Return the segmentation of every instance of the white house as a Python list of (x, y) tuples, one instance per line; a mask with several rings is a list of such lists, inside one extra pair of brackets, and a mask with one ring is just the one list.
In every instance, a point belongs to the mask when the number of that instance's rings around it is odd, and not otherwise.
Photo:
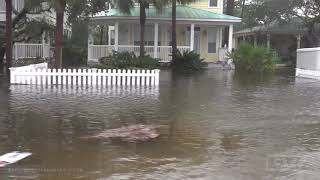
[[(177, 5), (177, 42), (179, 51), (189, 50), (193, 50), (197, 52), (207, 61), (213, 61), (221, 60), (227, 50), (232, 51), (233, 24), (241, 22), (241, 18), (226, 15), (222, 14), (223, 10), (223, 0), (200, 0), (187, 6)], [(97, 62), (102, 57), (109, 55), (113, 50), (121, 52), (128, 51), (139, 54), (140, 33), (139, 14), (139, 6), (132, 9), (130, 14), (125, 14), (116, 9), (110, 9), (109, 11), (101, 13), (89, 19), (88, 54), (88, 62)], [(159, 58), (163, 61), (171, 61), (171, 7), (166, 7), (160, 13), (152, 6), (146, 10), (147, 17), (145, 35), (145, 53), (155, 58)], [(93, 41), (93, 28), (98, 25), (104, 25), (109, 27), (108, 41), (101, 45), (95, 45)], [(230, 28), (228, 42), (229, 46), (226, 50), (222, 43), (223, 29), (227, 26)]]
[[(13, 58), (16, 60), (23, 58), (34, 58), (38, 57), (49, 58), (50, 56), (50, 39), (52, 39), (52, 35), (51, 38), (49, 34), (50, 33), (44, 32), (41, 38), (33, 43), (24, 42), (20, 43), (15, 43), (13, 47)], [(54, 26), (56, 22), (55, 12), (51, 9), (49, 13), (49, 11), (45, 11), (40, 13), (35, 13), (27, 14), (27, 17), (31, 19), (36, 19), (40, 21), (44, 20), (45, 21), (50, 24)], [(0, 22), (3, 33), (4, 32), (6, 17), (6, 5), (5, 0), (0, 0)], [(12, 0), (13, 4), (13, 8), (17, 11), (21, 11), (25, 6), (25, 4), (26, 0)], [(41, 3), (41, 8), (45, 8), (46, 9), (48, 8), (48, 4), (44, 2), (45, 3)], [(65, 22), (66, 31), (70, 31), (70, 29), (67, 25)]]

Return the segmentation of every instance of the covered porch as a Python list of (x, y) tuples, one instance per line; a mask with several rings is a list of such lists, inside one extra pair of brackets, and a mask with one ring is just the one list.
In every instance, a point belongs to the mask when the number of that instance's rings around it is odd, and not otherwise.
[[(208, 61), (215, 61), (219, 60), (219, 52), (224, 53), (228, 50), (231, 51), (232, 47), (233, 23), (242, 21), (240, 18), (214, 13), (199, 9), (182, 6), (177, 7), (177, 40), (178, 50), (182, 52), (187, 50), (191, 51), (193, 50), (199, 53), (201, 57)], [(88, 27), (88, 62), (97, 62), (102, 57), (108, 56), (114, 51), (122, 52), (126, 51), (135, 53), (138, 57), (140, 50), (140, 29), (138, 8), (134, 8), (130, 15), (123, 14), (114, 9), (105, 14), (91, 18)], [(156, 13), (156, 9), (150, 8), (147, 12), (147, 20), (145, 28), (145, 53), (164, 62), (170, 62), (172, 50), (171, 45), (171, 16), (169, 11), (172, 8), (165, 8), (161, 14)], [(106, 37), (103, 41), (97, 42), (94, 32), (97, 26), (107, 27), (104, 31)], [(230, 29), (229, 38), (229, 48), (224, 48), (222, 37), (223, 30), (227, 25)]]

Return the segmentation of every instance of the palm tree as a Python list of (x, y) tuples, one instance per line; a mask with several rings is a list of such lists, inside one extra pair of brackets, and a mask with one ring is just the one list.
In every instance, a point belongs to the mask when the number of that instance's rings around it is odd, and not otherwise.
[(12, 13), (13, 11), (12, 0), (5, 0), (6, 4), (6, 53), (7, 71), (8, 76), (9, 74), (9, 68), (11, 67), (12, 63)]
[(241, 16), (239, 17), (243, 18), (245, 5), (246, 1), (247, 0), (242, 0), (241, 14)]
[(56, 68), (60, 67), (61, 69), (62, 65), (62, 46), (64, 23), (64, 14), (66, 6), (66, 0), (52, 0), (51, 2), (53, 5), (56, 12), (56, 26), (55, 39), (55, 43), (54, 56), (55, 62), (54, 64)]
[(115, 2), (115, 4), (118, 9), (124, 13), (130, 14), (130, 10), (134, 7), (135, 2), (139, 3), (140, 17), (140, 55), (141, 57), (145, 56), (144, 39), (146, 18), (146, 9), (150, 7), (148, 6), (151, 4), (159, 11), (161, 11), (162, 7), (167, 4), (167, 1), (163, 0), (119, 0)]
[(177, 56), (178, 51), (177, 46), (176, 27), (176, 5), (177, 3), (185, 5), (183, 4), (189, 4), (189, 3), (197, 1), (198, 0), (171, 0), (172, 6), (172, 59), (174, 62)]

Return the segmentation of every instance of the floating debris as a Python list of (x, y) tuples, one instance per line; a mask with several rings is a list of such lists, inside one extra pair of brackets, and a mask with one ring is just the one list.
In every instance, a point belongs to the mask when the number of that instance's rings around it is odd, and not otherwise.
[(8, 165), (11, 164), (15, 163), (33, 154), (28, 152), (23, 152), (15, 151), (14, 152), (8, 153), (1, 156), (0, 157), (0, 167), (3, 167)]
[(97, 134), (89, 136), (81, 137), (81, 139), (95, 139), (106, 140), (119, 139), (123, 141), (133, 143), (140, 142), (144, 142), (159, 137), (160, 134), (157, 132), (157, 128), (161, 127), (160, 126), (148, 125), (139, 124), (135, 125), (132, 125), (119, 128), (106, 130)]

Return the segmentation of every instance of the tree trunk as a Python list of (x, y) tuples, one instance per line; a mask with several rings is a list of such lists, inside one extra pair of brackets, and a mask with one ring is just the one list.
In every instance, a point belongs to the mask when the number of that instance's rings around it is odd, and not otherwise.
[(245, 5), (245, 0), (242, 0), (241, 14), (241, 18), (243, 18)]
[(63, 32), (64, 16), (64, 12), (66, 4), (62, 2), (61, 6), (60, 8), (56, 10), (56, 25), (55, 42), (55, 48), (54, 53), (55, 63), (54, 63), (56, 68), (62, 68), (62, 48)]
[(9, 75), (10, 72), (9, 69), (12, 65), (12, 31), (12, 0), (5, 0), (6, 4), (6, 54), (6, 58), (7, 74)]
[(177, 45), (176, 28), (176, 0), (172, 0), (172, 59), (173, 63), (175, 62), (177, 55)]
[(4, 73), (3, 72), (4, 66), (4, 61), (5, 47), (0, 47), (0, 74)]
[(144, 40), (145, 28), (146, 14), (145, 9), (146, 7), (144, 2), (140, 0), (139, 3), (140, 1), (140, 57), (143, 57), (145, 52), (144, 45)]

